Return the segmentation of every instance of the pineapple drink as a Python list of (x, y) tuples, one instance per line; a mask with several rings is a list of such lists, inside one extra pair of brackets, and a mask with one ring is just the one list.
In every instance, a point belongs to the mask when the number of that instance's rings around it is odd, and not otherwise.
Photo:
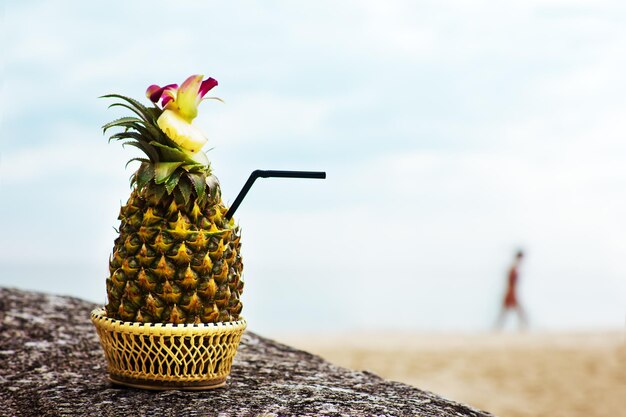
[(213, 175), (206, 154), (200, 149), (207, 141), (203, 133), (191, 123), (197, 114), (197, 107), (207, 92), (218, 84), (212, 77), (204, 80), (202, 75), (194, 75), (185, 80), (182, 85), (150, 86), (146, 94), (155, 106), (146, 107), (134, 99), (115, 94), (104, 96), (120, 100), (112, 105), (127, 108), (134, 115), (115, 120), (103, 126), (105, 132), (112, 128), (124, 128), (121, 132), (112, 135), (110, 140), (120, 140), (143, 151), (147, 157), (133, 159), (141, 163), (131, 179), (132, 191), (127, 202), (120, 210), (119, 236), (115, 241), (109, 264), (110, 275), (106, 282), (108, 301), (105, 308), (107, 317), (125, 321), (175, 323), (208, 323), (238, 320), (242, 307), (240, 299), (243, 286), (241, 277), (243, 266), (240, 254), (240, 232), (233, 220), (225, 218), (226, 209), (222, 201), (219, 183)]

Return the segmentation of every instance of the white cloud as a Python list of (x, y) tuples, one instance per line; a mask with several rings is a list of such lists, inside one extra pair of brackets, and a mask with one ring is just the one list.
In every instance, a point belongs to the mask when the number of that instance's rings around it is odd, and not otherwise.
[(99, 129), (86, 130), (81, 127), (62, 124), (57, 124), (51, 128), (46, 142), (42, 145), (37, 145), (26, 148), (6, 151), (0, 154), (0, 185), (12, 187), (31, 187), (43, 181), (55, 181), (60, 177), (70, 181), (72, 177), (88, 177), (103, 178), (114, 181), (129, 176), (132, 171), (125, 172), (123, 168), (127, 161), (136, 156), (142, 156), (141, 152), (130, 149), (123, 150), (120, 144), (113, 143), (108, 146), (106, 137), (102, 136)]
[[(487, 324), (510, 253), (518, 244), (528, 247), (528, 299), (544, 324), (594, 322), (615, 324), (623, 315), (624, 271), (619, 259), (626, 248), (618, 231), (624, 228), (626, 170), (621, 157), (626, 151), (624, 60), (625, 16), (620, 2), (554, 1), (546, 2), (320, 2), (303, 5), (286, 2), (221, 4), (154, 2), (91, 4), (72, 1), (7, 4), (4, 91), (0, 180), (4, 203), (0, 261), (28, 259), (27, 246), (46, 262), (68, 262), (79, 256), (90, 265), (99, 265), (108, 253), (119, 202), (127, 196), (129, 171), (122, 168), (131, 153), (105, 141), (98, 127), (115, 115), (96, 96), (112, 90), (140, 98), (147, 83), (179, 82), (190, 73), (209, 70), (222, 83), (216, 92), (227, 104), (204, 103), (197, 123), (208, 132), (214, 165), (230, 202), (252, 168), (327, 169), (328, 180), (315, 183), (266, 181), (257, 184), (238, 213), (243, 227), (252, 313), (265, 317), (259, 298), (302, 292), (326, 297), (328, 316), (338, 315), (347, 327), (386, 318), (371, 311), (402, 311), (408, 325), (429, 326), (414, 317), (436, 317), (440, 326)], [(575, 305), (585, 294), (591, 278), (597, 283), (594, 294), (606, 297), (609, 309), (588, 317)], [(563, 304), (566, 313), (550, 311), (551, 296), (564, 287), (572, 294)], [(308, 299), (296, 307), (303, 320), (318, 306)], [(456, 303), (474, 314), (463, 318), (445, 312)]]
[[(198, 122), (211, 136), (224, 143), (233, 144), (244, 144), (259, 141), (269, 145), (281, 144), (291, 139), (315, 136), (320, 139), (325, 122), (325, 118), (329, 116), (336, 104), (325, 99), (314, 99), (256, 93), (239, 95), (228, 99), (225, 104), (215, 103), (205, 103), (207, 116), (200, 116)], [(206, 122), (210, 116), (211, 123)]]
[[(266, 192), (267, 210), (242, 209), (239, 217), (244, 226), (245, 252), (250, 292), (266, 293), (261, 288), (268, 278), (273, 288), (285, 285), (291, 290), (296, 285), (304, 286), (311, 300), (325, 297), (330, 290), (338, 297), (334, 308), (340, 317), (350, 317), (350, 308), (361, 310), (368, 325), (385, 322), (387, 318), (367, 309), (368, 300), (378, 300), (381, 292), (390, 298), (378, 301), (381, 309), (393, 311), (396, 323), (431, 328), (438, 325), (454, 327), (454, 321), (444, 311), (457, 308), (476, 311), (468, 320), (456, 318), (458, 326), (485, 326), (499, 296), (507, 260), (518, 245), (526, 248), (529, 254), (524, 276), (524, 289), (534, 319), (546, 327), (564, 321), (588, 324), (598, 320), (619, 325), (625, 287), (619, 278), (626, 273), (618, 253), (626, 248), (617, 231), (626, 228), (622, 214), (626, 207), (626, 198), (616, 193), (612, 202), (586, 198), (593, 189), (602, 185), (605, 177), (615, 167), (607, 167), (581, 186), (574, 160), (557, 166), (528, 159), (528, 155), (449, 154), (444, 152), (415, 153), (387, 157), (359, 166), (336, 170), (326, 185), (334, 189), (309, 196), (307, 183), (290, 188), (282, 195)], [(605, 299), (604, 309), (593, 313), (576, 308), (589, 291)], [(281, 198), (292, 198), (307, 207), (307, 199), (318, 198), (329, 204), (315, 204), (314, 209), (281, 209)], [(316, 303), (300, 300), (296, 314), (309, 313)], [(350, 304), (341, 304), (342, 290), (350, 292)], [(414, 318), (414, 309), (431, 318), (429, 322)], [(432, 318), (432, 312), (442, 313), (443, 317)], [(560, 170), (571, 175), (555, 175)]]

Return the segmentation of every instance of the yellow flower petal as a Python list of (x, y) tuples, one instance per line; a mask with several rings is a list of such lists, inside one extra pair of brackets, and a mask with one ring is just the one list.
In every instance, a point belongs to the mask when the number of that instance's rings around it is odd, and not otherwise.
[(203, 75), (193, 75), (188, 77), (178, 89), (175, 99), (176, 105), (181, 116), (190, 123), (197, 115), (197, 109), (198, 105), (201, 100), (199, 96), (199, 91), (202, 83)]
[(209, 165), (209, 160), (205, 152), (201, 150), (190, 155), (191, 159), (200, 164), (207, 166)]
[(157, 124), (168, 137), (184, 150), (189, 152), (190, 154), (194, 154), (200, 150), (208, 140), (200, 129), (196, 128), (177, 112), (167, 109), (165, 109), (157, 121)]

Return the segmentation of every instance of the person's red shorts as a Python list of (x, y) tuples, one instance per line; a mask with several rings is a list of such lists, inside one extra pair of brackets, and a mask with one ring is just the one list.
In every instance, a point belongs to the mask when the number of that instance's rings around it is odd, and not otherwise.
[(513, 307), (517, 306), (517, 301), (514, 292), (510, 291), (509, 292), (508, 291), (504, 300), (504, 306), (507, 307)]

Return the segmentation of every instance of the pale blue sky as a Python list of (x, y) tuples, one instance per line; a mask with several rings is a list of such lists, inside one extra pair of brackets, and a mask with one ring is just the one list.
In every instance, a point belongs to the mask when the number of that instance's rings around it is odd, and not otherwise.
[(244, 311), (253, 327), (269, 333), (281, 331), (281, 322), (305, 323), (304, 328), (320, 328), (331, 320), (336, 328), (361, 328), (388, 322), (414, 329), (483, 329), (489, 326), (498, 307), (505, 271), (514, 249), (521, 245), (529, 252), (522, 276), (522, 294), (536, 328), (622, 326), (626, 317), (626, 163), (626, 10), (620, 1), (421, 2), (393, 1), (244, 2), (146, 1), (93, 3), (74, 1), (5, 1), (2, 25), (2, 87), (0, 141), (0, 284), (72, 294), (103, 302), (107, 260), (120, 203), (126, 200), (131, 169), (123, 169), (132, 152), (106, 142), (99, 127), (121, 113), (107, 109), (100, 95), (114, 91), (142, 99), (146, 85), (180, 82), (193, 72), (215, 77), (221, 84), (213, 91), (227, 103), (204, 102), (197, 123), (209, 136), (210, 157), (227, 202), (231, 203), (251, 170), (258, 168), (327, 170), (327, 181), (264, 180), (256, 184), (237, 214), (244, 233), (245, 278)]

